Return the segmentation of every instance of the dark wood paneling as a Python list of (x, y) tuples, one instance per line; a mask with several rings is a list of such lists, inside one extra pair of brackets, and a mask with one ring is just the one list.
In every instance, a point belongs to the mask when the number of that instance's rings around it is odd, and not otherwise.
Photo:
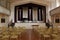
[[(37, 7), (38, 9), (38, 14), (37, 12), (38, 16), (38, 21), (42, 21), (46, 22), (46, 7), (41, 5), (34, 4), (30, 3), (26, 4), (20, 5), (19, 6), (15, 6), (15, 11), (14, 18), (15, 22), (17, 22), (16, 18), (17, 19), (17, 15), (16, 11), (17, 11), (16, 7), (20, 8), (18, 9), (25, 7), (29, 8), (28, 9), (28, 19), (29, 21), (33, 21), (33, 15), (32, 11), (33, 13), (32, 8)], [(19, 17), (18, 21), (19, 20), (23, 21), (23, 10), (22, 8), (21, 13), (21, 20), (19, 16), (18, 19)], [(29, 9), (31, 9), (31, 14), (29, 14)], [(40, 12), (40, 16), (39, 13), (39, 8), (41, 10)], [(44, 14), (42, 14), (42, 9), (44, 12)], [(18, 15), (20, 15), (19, 13), (18, 11)], [(31, 16), (30, 17), (30, 15), (31, 15)], [(40, 18), (42, 19), (39, 19)]]

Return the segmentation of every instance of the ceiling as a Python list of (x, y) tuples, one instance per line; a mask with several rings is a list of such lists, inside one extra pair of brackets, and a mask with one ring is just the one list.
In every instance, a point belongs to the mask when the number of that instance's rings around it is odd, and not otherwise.
[(16, 1), (19, 1), (17, 0), (9, 0), (11, 4), (12, 3)]
[[(18, 0), (10, 0), (10, 3), (12, 3), (16, 1), (20, 1)], [(53, 0), (44, 0), (42, 1), (47, 1), (51, 2)], [(19, 0), (21, 1), (23, 0)], [(24, 0), (24, 1), (25, 1), (26, 0)]]
[[(20, 1), (18, 0), (6, 0), (11, 3), (18, 1)], [(52, 2), (53, 1), (57, 1), (55, 0), (42, 0), (45, 1)], [(21, 1), (25, 1), (26, 0), (19, 0)], [(41, 0), (36, 0), (39, 1)], [(1, 0), (3, 1), (5, 0)]]

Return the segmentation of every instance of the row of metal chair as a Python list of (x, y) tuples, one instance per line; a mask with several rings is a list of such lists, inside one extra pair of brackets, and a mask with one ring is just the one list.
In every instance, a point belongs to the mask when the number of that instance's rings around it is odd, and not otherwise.
[[(10, 28), (6, 27), (0, 27), (0, 40), (20, 40), (21, 34), (22, 33), (27, 29), (24, 27), (13, 27), (15, 28), (9, 27)], [(52, 27), (54, 28), (50, 27), (49, 29), (45, 27), (35, 27), (33, 28), (35, 32), (36, 30), (38, 32), (40, 37), (41, 37), (41, 40), (60, 40), (60, 28), (56, 27)]]
[(41, 38), (43, 39), (41, 40), (60, 40), (60, 28), (56, 27), (52, 27), (48, 28), (44, 27), (37, 27), (33, 29), (39, 33)]
[(6, 27), (0, 27), (0, 40), (21, 40), (19, 39), (21, 34), (21, 33), (25, 31), (25, 27), (13, 27), (15, 28), (9, 27), (10, 28)]

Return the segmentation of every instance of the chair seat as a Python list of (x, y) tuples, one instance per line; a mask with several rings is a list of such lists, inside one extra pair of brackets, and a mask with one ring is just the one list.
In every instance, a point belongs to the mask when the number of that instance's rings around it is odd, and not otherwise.
[(50, 37), (50, 35), (44, 35), (44, 37)]
[(11, 38), (18, 38), (18, 36), (16, 35), (12, 35)]
[(20, 32), (16, 33), (16, 34), (20, 35), (22, 33)]
[(11, 35), (7, 35), (3, 36), (3, 38), (9, 38), (10, 36)]
[(57, 37), (59, 35), (53, 34), (51, 34), (52, 36)]

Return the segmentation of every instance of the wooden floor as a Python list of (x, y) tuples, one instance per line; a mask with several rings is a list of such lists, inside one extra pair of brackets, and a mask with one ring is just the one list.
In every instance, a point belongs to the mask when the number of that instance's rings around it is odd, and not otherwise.
[(37, 32), (32, 29), (27, 29), (26, 31), (22, 33), (20, 38), (18, 39), (21, 40), (41, 40), (39, 36), (38, 32)]

